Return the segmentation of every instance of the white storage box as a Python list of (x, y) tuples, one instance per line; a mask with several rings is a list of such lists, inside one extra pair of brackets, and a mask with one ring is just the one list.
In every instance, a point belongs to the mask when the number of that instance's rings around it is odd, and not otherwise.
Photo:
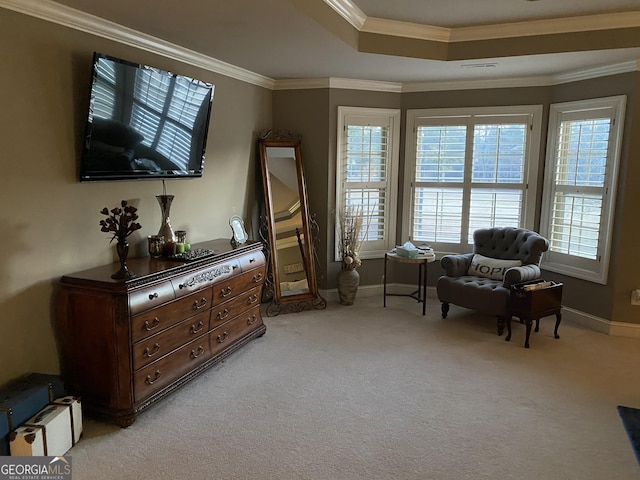
[(12, 456), (45, 456), (44, 429), (38, 426), (22, 426), (14, 430), (10, 435), (10, 451)]
[(70, 406), (72, 436), (72, 442), (74, 446), (79, 441), (83, 431), (83, 423), (80, 397), (72, 396), (67, 396), (56, 399), (53, 403), (56, 405)]
[(25, 426), (43, 427), (44, 433), (45, 456), (63, 456), (72, 446), (71, 419), (71, 410), (70, 406), (64, 405), (50, 405), (42, 410), (35, 416), (25, 422)]

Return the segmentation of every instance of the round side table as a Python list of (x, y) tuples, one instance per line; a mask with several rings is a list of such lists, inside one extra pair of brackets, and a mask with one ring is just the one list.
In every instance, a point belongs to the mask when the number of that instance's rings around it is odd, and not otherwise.
[[(415, 299), (423, 304), (422, 316), (426, 314), (426, 295), (427, 273), (427, 264), (435, 261), (435, 256), (431, 255), (419, 254), (416, 258), (400, 257), (393, 251), (385, 253), (384, 271), (383, 306), (386, 307), (386, 296), (407, 296)], [(393, 262), (413, 264), (418, 265), (418, 285), (417, 290), (409, 294), (397, 294), (387, 293), (387, 265), (389, 261)]]

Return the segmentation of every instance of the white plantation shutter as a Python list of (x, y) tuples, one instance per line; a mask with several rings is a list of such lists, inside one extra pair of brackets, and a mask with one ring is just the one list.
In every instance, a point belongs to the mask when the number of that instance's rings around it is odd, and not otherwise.
[(599, 230), (602, 213), (605, 183), (605, 173), (611, 124), (611, 118), (565, 121), (561, 122), (555, 161), (556, 169), (554, 182), (555, 190), (550, 227), (551, 250), (584, 257), (593, 260), (597, 259)]
[(414, 206), (413, 233), (412, 238), (430, 239), (434, 242), (459, 243), (461, 239), (463, 189), (423, 187), (416, 186), (414, 196)]
[(534, 202), (534, 192), (529, 188), (528, 179), (537, 169), (535, 146), (539, 132), (541, 108), (537, 107), (513, 107), (513, 109), (488, 109), (416, 110), (408, 112), (407, 125), (415, 135), (407, 135), (407, 154), (406, 177), (412, 179), (408, 191), (413, 201), (409, 216), (404, 223), (409, 226), (407, 236), (414, 243), (430, 243), (441, 251), (468, 251), (473, 241), (473, 233), (476, 229), (497, 226), (532, 226)]
[[(522, 123), (479, 124), (474, 125), (473, 149), (471, 166), (472, 174), (472, 186), (470, 195), (468, 244), (473, 243), (473, 232), (477, 229), (489, 226), (503, 226), (520, 227), (522, 223), (524, 204), (524, 192), (526, 188), (524, 173), (526, 160), (527, 134), (531, 120), (526, 117), (515, 117), (508, 120)], [(504, 123), (505, 118), (496, 120)], [(482, 118), (477, 121), (486, 122)]]
[(543, 264), (545, 268), (600, 283), (606, 283), (608, 268), (608, 258), (618, 165), (625, 97), (621, 96), (601, 99), (552, 105), (550, 114), (548, 159), (550, 163), (545, 180), (545, 192), (541, 229), (550, 241), (550, 248)]
[(393, 234), (395, 230), (395, 215), (397, 187), (398, 140), (399, 134), (399, 110), (338, 107), (339, 124), (337, 162), (336, 215), (345, 207), (354, 207), (363, 213), (363, 220), (361, 258), (369, 258), (381, 255), (393, 246)]
[(466, 140), (466, 125), (435, 125), (433, 126), (421, 126), (417, 128), (417, 139), (414, 193), (413, 225), (411, 238), (434, 242), (459, 243), (462, 225), (463, 185), (464, 179)]
[(502, 189), (480, 188), (472, 188), (470, 193), (469, 238), (469, 244), (473, 242), (472, 234), (475, 230), (489, 226), (504, 226), (519, 227), (521, 223), (523, 205), (523, 193), (521, 189)]
[(346, 199), (345, 203), (347, 207), (360, 207), (364, 215), (362, 239), (368, 241), (374, 241), (384, 239), (384, 224), (386, 204), (389, 126), (371, 125), (347, 125), (347, 134), (343, 154), (347, 160), (343, 163), (341, 175), (344, 182)]

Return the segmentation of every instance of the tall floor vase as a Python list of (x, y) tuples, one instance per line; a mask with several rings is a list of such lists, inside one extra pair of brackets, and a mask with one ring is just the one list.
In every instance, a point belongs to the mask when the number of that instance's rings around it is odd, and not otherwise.
[(355, 269), (341, 269), (337, 275), (337, 284), (340, 304), (345, 305), (353, 305), (355, 300), (360, 280), (359, 272)]

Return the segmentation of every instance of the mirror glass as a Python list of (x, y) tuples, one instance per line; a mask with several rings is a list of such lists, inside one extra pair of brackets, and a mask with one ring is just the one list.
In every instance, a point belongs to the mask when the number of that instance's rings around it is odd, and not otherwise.
[(261, 137), (259, 142), (265, 201), (266, 225), (268, 232), (266, 241), (269, 245), (271, 276), (273, 294), (272, 305), (267, 310), (268, 315), (314, 308), (323, 308), (327, 305), (318, 294), (315, 266), (315, 255), (310, 231), (305, 179), (302, 165), (300, 139), (291, 138), (273, 137), (273, 130), (265, 137)]
[(271, 204), (273, 211), (273, 228), (275, 235), (275, 248), (276, 252), (278, 277), (281, 296), (287, 296), (310, 292), (304, 262), (304, 240), (301, 207), (301, 201), (299, 192), (295, 149), (291, 147), (266, 147), (267, 166), (269, 185), (272, 193)]

